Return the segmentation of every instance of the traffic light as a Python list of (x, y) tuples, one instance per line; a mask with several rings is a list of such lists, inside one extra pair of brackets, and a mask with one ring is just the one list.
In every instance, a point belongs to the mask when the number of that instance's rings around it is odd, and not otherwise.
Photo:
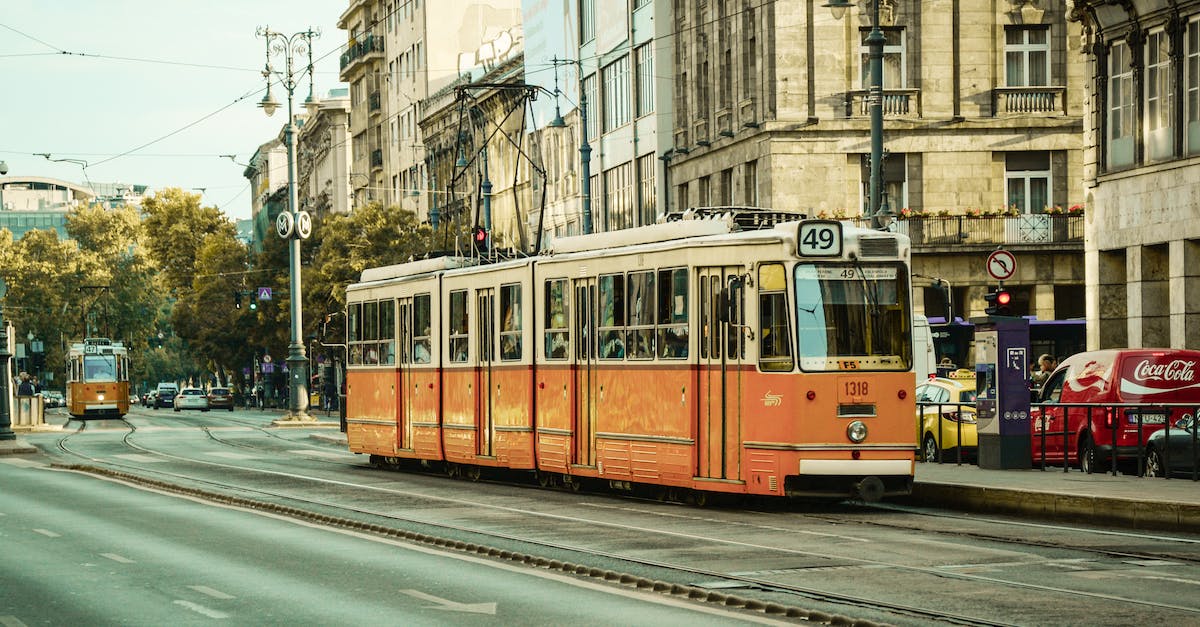
[(241, 292), (234, 292), (234, 303), (236, 309), (242, 309), (242, 296)]
[(249, 308), (252, 311), (256, 311), (258, 308), (258, 301), (257, 294), (252, 291), (250, 295), (250, 299)]
[(475, 249), (480, 252), (485, 252), (488, 248), (488, 232), (481, 226), (475, 226), (472, 233), (472, 238)]
[(996, 288), (991, 290), (984, 296), (986, 304), (985, 311), (986, 315), (994, 315), (1005, 316), (1009, 315), (1010, 310), (1009, 306), (1012, 298), (1010, 292), (1001, 288)]

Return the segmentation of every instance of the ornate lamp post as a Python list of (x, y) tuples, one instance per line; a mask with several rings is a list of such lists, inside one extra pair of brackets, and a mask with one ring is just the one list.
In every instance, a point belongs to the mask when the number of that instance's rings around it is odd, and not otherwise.
[[(869, 164), (870, 169), (868, 209), (873, 229), (885, 228), (890, 221), (889, 211), (882, 201), (883, 122), (882, 99), (882, 66), (884, 47), (886, 39), (880, 27), (880, 0), (870, 0), (871, 8), (871, 29), (865, 41), (868, 46), (868, 61), (869, 75), (868, 100), (870, 123), (870, 136), (871, 152)], [(850, 0), (830, 0), (822, 6), (830, 8), (835, 18), (840, 20), (848, 8), (854, 7), (856, 3)]]
[[(309, 401), (308, 361), (302, 338), (302, 307), (300, 253), (300, 240), (311, 235), (311, 218), (307, 212), (299, 211), (296, 186), (297, 170), (295, 150), (294, 96), (297, 80), (294, 64), (294, 54), (308, 54), (308, 64), (299, 70), (308, 73), (310, 82), (309, 102), (312, 102), (312, 39), (320, 33), (311, 29), (288, 35), (261, 26), (255, 33), (266, 41), (266, 64), (263, 75), (267, 82), (267, 91), (259, 105), (269, 117), (278, 106), (271, 93), (272, 76), (277, 76), (287, 92), (287, 119), (284, 131), (288, 165), (288, 210), (279, 214), (276, 224), (278, 235), (289, 242), (290, 308), (290, 341), (286, 361), (289, 377), (288, 415), (284, 420), (290, 422), (316, 420), (307, 413)], [(271, 66), (272, 55), (284, 58), (284, 70), (281, 74)]]

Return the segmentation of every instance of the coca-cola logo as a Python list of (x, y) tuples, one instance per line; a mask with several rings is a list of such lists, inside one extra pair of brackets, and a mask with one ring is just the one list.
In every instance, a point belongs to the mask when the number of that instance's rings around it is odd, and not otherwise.
[(1164, 363), (1158, 363), (1148, 360), (1143, 360), (1134, 367), (1132, 374), (1132, 378), (1137, 381), (1187, 382), (1195, 380), (1195, 361), (1177, 359)]

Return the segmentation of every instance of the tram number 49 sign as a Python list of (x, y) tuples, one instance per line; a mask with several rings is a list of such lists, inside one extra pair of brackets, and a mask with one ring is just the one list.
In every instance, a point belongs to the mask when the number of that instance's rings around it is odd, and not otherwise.
[(831, 220), (808, 220), (800, 223), (797, 235), (798, 248), (797, 252), (800, 256), (819, 257), (839, 257), (842, 253), (842, 226), (840, 222)]

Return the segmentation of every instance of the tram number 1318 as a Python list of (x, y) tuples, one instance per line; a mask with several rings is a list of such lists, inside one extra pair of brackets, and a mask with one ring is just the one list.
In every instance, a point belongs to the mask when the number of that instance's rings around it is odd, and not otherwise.
[(840, 222), (828, 220), (809, 220), (801, 222), (798, 228), (798, 255), (803, 256), (834, 257), (842, 256), (842, 226)]

